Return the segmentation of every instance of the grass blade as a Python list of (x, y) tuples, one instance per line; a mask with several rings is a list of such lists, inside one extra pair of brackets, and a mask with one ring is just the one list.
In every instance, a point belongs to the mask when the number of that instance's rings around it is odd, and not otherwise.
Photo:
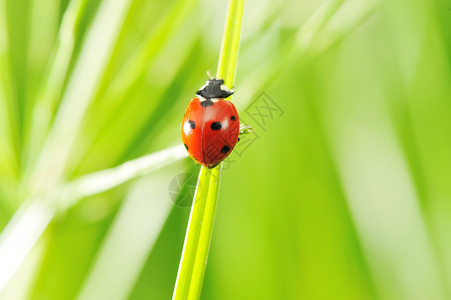
[(197, 4), (198, 0), (191, 0), (189, 1), (177, 1), (169, 11), (157, 25), (155, 29), (149, 32), (149, 34), (141, 46), (135, 52), (126, 64), (120, 71), (118, 75), (114, 79), (105, 92), (105, 97), (108, 98), (121, 99), (133, 86), (139, 77), (148, 69), (149, 63), (153, 61), (158, 54), (162, 49), (173, 32), (175, 32), (187, 17)]
[(69, 205), (81, 198), (95, 195), (113, 188), (132, 179), (147, 175), (152, 172), (187, 157), (186, 149), (181, 144), (173, 147), (169, 148), (153, 153), (144, 156), (124, 163), (113, 168), (100, 171), (91, 174), (85, 175), (69, 183), (65, 186), (66, 194), (71, 194), (69, 202), (67, 198), (64, 202), (65, 205)]
[(24, 203), (17, 211), (6, 227), (2, 232), (0, 236), (0, 264), (2, 267), (0, 270), (0, 294), (22, 264), (31, 250), (38, 240), (54, 216), (55, 211), (41, 199), (36, 200), (38, 201)]
[(142, 269), (171, 210), (172, 204), (167, 197), (167, 191), (160, 187), (166, 185), (173, 175), (173, 169), (166, 169), (150, 176), (138, 180), (129, 191), (100, 247), (92, 266), (91, 270), (87, 273), (86, 280), (81, 289), (80, 293), (76, 299), (80, 300), (87, 299), (130, 299), (130, 295)]
[(31, 125), (29, 129), (28, 136), (29, 144), (28, 156), (29, 169), (38, 158), (40, 150), (48, 132), (55, 112), (59, 104), (60, 95), (63, 89), (64, 82), (69, 65), (73, 54), (75, 43), (75, 38), (79, 25), (83, 10), (86, 5), (86, 0), (71, 1), (62, 19), (62, 23), (58, 35), (57, 43), (50, 63), (38, 91), (35, 107), (31, 119)]
[(7, 177), (14, 178), (17, 176), (18, 168), (18, 143), (19, 139), (17, 126), (18, 118), (17, 112), (15, 108), (16, 97), (12, 87), (11, 76), (11, 65), (9, 60), (10, 52), (10, 44), (7, 26), (6, 1), (0, 1), (0, 177)]
[(32, 190), (43, 190), (50, 189), (60, 182), (64, 174), (67, 162), (84, 116), (94, 97), (111, 53), (113, 50), (132, 1), (128, 0), (103, 1), (86, 38), (85, 43), (68, 85), (53, 123), (34, 171), (31, 176), (31, 182), (39, 182), (38, 178), (43, 178), (38, 187), (31, 187)]
[[(201, 168), (193, 202), (186, 235), (173, 296), (173, 300), (180, 299), (199, 299), (201, 292), (211, 238), (219, 188), (222, 163), (218, 167), (211, 169), (204, 167)], [(244, 6), (244, 0), (231, 0), (229, 4), (223, 41), (217, 72), (217, 77), (225, 80), (225, 84), (231, 89), (234, 82), (237, 60)]]

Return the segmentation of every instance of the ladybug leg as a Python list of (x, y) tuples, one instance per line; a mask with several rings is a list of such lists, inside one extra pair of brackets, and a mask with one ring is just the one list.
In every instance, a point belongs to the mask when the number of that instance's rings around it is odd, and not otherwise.
[(250, 125), (248, 125), (243, 123), (241, 124), (240, 125), (239, 135), (247, 134), (253, 132), (253, 127)]

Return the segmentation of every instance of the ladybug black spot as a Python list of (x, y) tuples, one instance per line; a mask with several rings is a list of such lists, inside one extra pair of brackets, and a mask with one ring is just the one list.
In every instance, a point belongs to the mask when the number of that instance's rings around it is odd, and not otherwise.
[(230, 151), (230, 147), (229, 147), (226, 145), (222, 147), (221, 152), (223, 154), (225, 154), (229, 152)]
[(191, 129), (195, 129), (195, 122), (191, 120), (188, 121), (188, 122), (190, 125)]
[(213, 122), (210, 127), (211, 127), (212, 130), (219, 130), (223, 127), (222, 126), (220, 122)]
[(185, 143), (184, 145), (186, 149), (187, 151), (188, 149), (188, 147)]
[(234, 121), (236, 121), (236, 117), (235, 116), (231, 116), (231, 120)]
[(207, 107), (210, 106), (214, 104), (214, 102), (209, 99), (205, 100), (200, 102), (201, 106)]

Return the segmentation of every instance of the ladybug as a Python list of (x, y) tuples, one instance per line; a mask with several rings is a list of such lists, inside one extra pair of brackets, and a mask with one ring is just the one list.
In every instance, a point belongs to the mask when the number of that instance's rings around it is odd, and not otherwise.
[(191, 100), (187, 107), (182, 121), (181, 128), (182, 139), (190, 157), (199, 163), (209, 168), (213, 168), (225, 159), (231, 152), (235, 146), (238, 140), (240, 127), (239, 119), (237, 111), (233, 103), (224, 99), (232, 95), (234, 91), (227, 88), (222, 79), (211, 78), (196, 93), (196, 97)]

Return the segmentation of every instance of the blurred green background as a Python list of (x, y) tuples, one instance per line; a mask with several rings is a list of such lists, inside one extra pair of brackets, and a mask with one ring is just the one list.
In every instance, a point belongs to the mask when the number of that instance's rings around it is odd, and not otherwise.
[[(451, 299), (451, 1), (410, 0), (270, 1), (247, 0), (245, 10), (234, 100), (244, 120), (255, 127), (255, 133), (239, 145), (224, 168), (213, 236), (201, 299)], [(168, 299), (172, 296), (189, 213), (187, 204), (170, 199), (170, 180), (182, 173), (198, 174), (199, 167), (187, 157), (159, 164), (122, 185), (107, 176), (106, 182), (89, 181), (82, 189), (61, 193), (61, 188), (83, 175), (120, 165), (124, 162), (180, 144), (180, 121), (188, 101), (207, 78), (205, 72), (216, 70), (225, 17), (227, 1), (187, 0), (0, 0), (0, 229), (0, 299)], [(272, 115), (258, 104), (263, 92), (284, 112)], [(256, 108), (266, 115), (263, 127), (251, 117)], [(106, 191), (86, 196), (88, 187), (107, 186)], [(183, 187), (179, 197), (192, 193), (188, 185)]]

